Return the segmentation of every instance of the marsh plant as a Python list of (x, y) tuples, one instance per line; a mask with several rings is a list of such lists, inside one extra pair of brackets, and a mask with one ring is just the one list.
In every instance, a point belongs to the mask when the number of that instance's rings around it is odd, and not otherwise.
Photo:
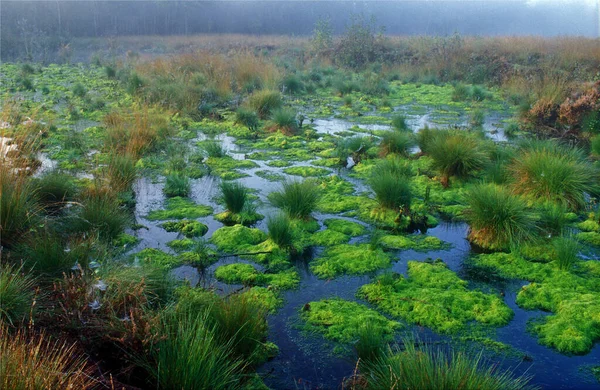
[(404, 340), (403, 349), (391, 348), (374, 360), (365, 362), (363, 369), (366, 375), (365, 380), (366, 384), (355, 386), (359, 389), (469, 389), (514, 390), (533, 389), (528, 384), (531, 378), (523, 376), (515, 376), (510, 370), (504, 371), (499, 370), (497, 365), (486, 362), (481, 353), (472, 356), (462, 351), (448, 350), (409, 340)]
[(164, 186), (163, 191), (167, 197), (188, 197), (191, 191), (191, 183), (189, 178), (185, 174), (177, 172), (167, 175)]
[(381, 141), (380, 146), (380, 155), (385, 156), (389, 154), (397, 154), (405, 157), (409, 155), (411, 149), (415, 144), (412, 134), (407, 132), (389, 131), (384, 134)]
[(392, 117), (391, 122), (392, 127), (397, 131), (404, 132), (410, 132), (410, 128), (406, 120), (405, 116), (404, 116), (400, 114), (397, 114)]
[(131, 155), (127, 153), (123, 154), (111, 153), (109, 157), (108, 163), (104, 171), (109, 183), (110, 187), (119, 192), (130, 190), (132, 185), (136, 178), (137, 173), (136, 164), (136, 159)]
[(370, 178), (369, 183), (375, 194), (377, 200), (381, 206), (381, 207), (393, 210), (401, 210), (404, 212), (409, 212), (412, 199), (412, 194), (410, 186), (410, 181), (408, 177), (402, 175), (398, 175), (389, 171), (382, 172), (378, 172)]
[(296, 112), (290, 109), (285, 109), (284, 108), (273, 111), (272, 118), (274, 124), (276, 128), (285, 134), (292, 135), (296, 134), (299, 130), (299, 125), (296, 116)]
[(312, 181), (307, 180), (305, 181), (288, 181), (283, 183), (281, 190), (272, 193), (268, 196), (273, 205), (280, 208), (286, 212), (291, 218), (306, 219), (310, 218), (311, 214), (315, 210), (320, 197), (319, 187)]
[(232, 213), (237, 214), (241, 213), (245, 208), (249, 202), (249, 191), (247, 187), (238, 182), (222, 181), (219, 186), (221, 197), (228, 211)]
[(16, 243), (17, 240), (33, 226), (38, 216), (42, 209), (38, 203), (36, 189), (25, 175), (14, 173), (8, 164), (1, 163), (0, 166), (0, 244), (3, 246), (10, 246)]
[(121, 205), (116, 197), (108, 191), (104, 189), (90, 191), (84, 194), (75, 211), (71, 216), (68, 227), (72, 232), (91, 234), (98, 233), (100, 238), (104, 240), (111, 240), (115, 238), (124, 231), (131, 221), (131, 217)]
[(261, 91), (254, 92), (249, 98), (248, 102), (249, 106), (255, 110), (258, 114), (261, 119), (266, 119), (270, 116), (273, 111), (282, 107), (283, 101), (280, 93), (276, 91), (270, 90), (259, 90)]
[(556, 253), (556, 263), (559, 269), (566, 271), (569, 271), (578, 260), (578, 255), (581, 248), (580, 244), (572, 237), (566, 236), (561, 237), (557, 238), (553, 241), (553, 246)]
[(276, 244), (281, 248), (285, 249), (289, 249), (293, 247), (294, 231), (291, 221), (287, 215), (283, 213), (274, 215), (268, 218), (267, 223), (267, 227), (269, 238)]
[(23, 267), (12, 266), (7, 264), (0, 264), (0, 327), (5, 323), (14, 326), (19, 325), (22, 321), (26, 320), (32, 311), (33, 307), (35, 292), (34, 288), (36, 281), (35, 277), (25, 271)]
[(253, 110), (244, 107), (240, 107), (236, 112), (236, 122), (241, 125), (245, 126), (246, 128), (252, 132), (257, 132), (260, 125), (260, 121), (257, 113)]
[(204, 152), (207, 157), (217, 158), (221, 158), (227, 156), (227, 153), (220, 142), (214, 140), (210, 140), (203, 142), (202, 146), (201, 146)]
[(494, 184), (483, 184), (475, 187), (469, 191), (467, 197), (469, 208), (464, 214), (470, 226), (470, 231), (468, 237), (470, 241), (484, 248), (494, 250), (502, 250), (532, 239), (539, 233), (537, 216), (531, 210), (524, 199), (512, 193), (505, 188)]
[(71, 175), (57, 171), (51, 171), (33, 182), (33, 184), (38, 200), (47, 207), (55, 208), (63, 205), (66, 201), (72, 201), (77, 191), (77, 187), (73, 178)]

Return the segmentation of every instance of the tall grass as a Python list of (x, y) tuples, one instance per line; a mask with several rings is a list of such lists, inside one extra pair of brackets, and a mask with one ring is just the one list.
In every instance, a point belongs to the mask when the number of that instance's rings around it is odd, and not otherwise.
[(123, 208), (113, 193), (106, 189), (98, 188), (100, 189), (92, 189), (85, 193), (75, 211), (71, 216), (69, 220), (69, 230), (80, 233), (98, 233), (100, 238), (104, 240), (112, 240), (122, 233), (131, 220), (131, 218)]
[(319, 188), (313, 181), (288, 181), (282, 184), (281, 190), (272, 193), (268, 196), (273, 205), (280, 208), (286, 212), (291, 218), (308, 219), (316, 207), (320, 196)]
[(26, 176), (14, 173), (9, 165), (3, 161), (0, 161), (0, 245), (9, 247), (17, 243), (24, 233), (28, 231), (34, 224), (41, 209), (37, 202), (35, 189)]
[(366, 363), (363, 367), (366, 372), (365, 379), (366, 383), (363, 388), (368, 389), (472, 389), (501, 390), (520, 390), (533, 388), (528, 385), (530, 378), (523, 376), (515, 376), (510, 370), (500, 371), (496, 365), (491, 365), (484, 360), (481, 353), (471, 356), (464, 352), (452, 350), (448, 351), (428, 346), (415, 346), (415, 341), (405, 340), (403, 350), (395, 349), (390, 349), (380, 357)]
[(292, 248), (293, 244), (293, 240), (294, 236), (293, 229), (291, 222), (289, 218), (286, 214), (277, 214), (277, 215), (269, 217), (267, 221), (267, 226), (269, 238), (274, 242), (280, 247), (284, 249)]
[(255, 111), (242, 107), (240, 107), (236, 112), (236, 122), (248, 128), (250, 131), (255, 132), (257, 131), (260, 124), (259, 118)]
[(404, 132), (405, 131), (410, 131), (410, 127), (409, 127), (407, 122), (405, 116), (404, 116), (400, 114), (397, 114), (393, 116), (391, 120), (391, 124), (392, 126), (395, 130)]
[(415, 144), (412, 134), (407, 132), (389, 131), (384, 134), (381, 141), (380, 146), (380, 155), (385, 156), (389, 154), (393, 153), (404, 156), (409, 156), (410, 150)]
[(136, 159), (131, 155), (127, 153), (123, 154), (111, 153), (109, 157), (108, 163), (104, 171), (106, 177), (111, 188), (119, 192), (128, 191), (131, 187), (136, 178), (137, 173), (136, 164)]
[(34, 181), (33, 185), (36, 189), (35, 191), (38, 199), (43, 204), (50, 207), (56, 207), (67, 201), (72, 200), (75, 195), (77, 189), (72, 176), (67, 174), (56, 171), (52, 171), (43, 175), (43, 176)]
[(558, 238), (553, 241), (553, 246), (557, 256), (556, 259), (556, 263), (559, 269), (567, 271), (571, 269), (578, 260), (578, 256), (580, 249), (580, 244), (576, 240), (571, 237), (562, 236)]
[(280, 93), (276, 91), (272, 90), (262, 90), (253, 93), (249, 98), (248, 102), (249, 106), (253, 108), (258, 114), (261, 119), (266, 119), (277, 109), (281, 108), (283, 104), (282, 98)]
[(249, 201), (249, 191), (245, 186), (238, 182), (222, 181), (219, 186), (221, 194), (222, 199), (228, 211), (232, 213), (238, 214), (242, 212)]
[(480, 142), (472, 136), (464, 133), (452, 131), (438, 134), (427, 147), (427, 152), (433, 160), (433, 167), (437, 169), (441, 174), (441, 181), (444, 186), (449, 186), (449, 177), (454, 176), (461, 178), (465, 178), (477, 171), (483, 169), (488, 162), (489, 158), (481, 147)]
[(492, 184), (484, 184), (472, 188), (467, 195), (467, 199), (469, 207), (465, 215), (470, 226), (469, 239), (476, 244), (484, 248), (495, 250), (501, 250), (531, 239), (539, 232), (537, 217), (529, 208), (526, 201), (522, 198), (511, 193), (505, 188)]
[(393, 173), (383, 171), (385, 172), (377, 172), (370, 178), (369, 183), (375, 194), (377, 200), (382, 207), (394, 210), (402, 210), (406, 211), (410, 210), (411, 200), (412, 202), (412, 193), (410, 187), (410, 180), (405, 176), (397, 175)]
[(35, 278), (28, 273), (25, 273), (22, 267), (17, 267), (4, 264), (0, 264), (0, 328), (3, 322), (13, 325), (17, 325), (27, 317), (31, 313), (35, 293), (34, 290)]
[(18, 245), (15, 249), (16, 254), (30, 267), (41, 273), (52, 275), (56, 275), (69, 269), (74, 265), (76, 260), (72, 253), (68, 249), (63, 239), (54, 231), (49, 228), (44, 228), (31, 235), (24, 241)]
[(205, 154), (209, 157), (218, 158), (225, 157), (227, 154), (221, 143), (213, 140), (209, 140), (204, 142), (203, 141), (202, 148)]
[(373, 362), (382, 356), (385, 352), (386, 343), (384, 337), (384, 335), (381, 329), (366, 321), (359, 329), (357, 340), (354, 346), (357, 356), (363, 363), (368, 362)]
[(297, 133), (299, 129), (299, 125), (296, 116), (296, 112), (290, 109), (282, 109), (275, 109), (272, 114), (272, 118), (273, 122), (278, 130), (282, 131), (284, 134), (293, 135)]
[(586, 195), (598, 190), (598, 170), (588, 161), (580, 150), (572, 147), (560, 144), (554, 141), (535, 141), (524, 145), (511, 166), (514, 191), (537, 200), (544, 200), (561, 204), (572, 210), (578, 210), (584, 207), (586, 203)]
[(189, 178), (185, 174), (181, 173), (172, 173), (166, 176), (165, 185), (163, 191), (167, 197), (188, 197), (191, 191), (191, 184)]
[(87, 372), (85, 359), (76, 350), (74, 346), (64, 343), (50, 341), (48, 336), (44, 334), (28, 337), (21, 332), (12, 335), (5, 325), (0, 324), (0, 388), (8, 390), (70, 389), (92, 389), (97, 383)]

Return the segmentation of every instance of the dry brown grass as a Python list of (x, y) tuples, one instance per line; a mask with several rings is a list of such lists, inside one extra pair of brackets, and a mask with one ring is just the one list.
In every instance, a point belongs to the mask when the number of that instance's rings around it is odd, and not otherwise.
[(64, 342), (52, 341), (45, 334), (29, 337), (22, 331), (12, 335), (4, 325), (0, 325), (0, 388), (7, 390), (71, 389), (90, 389), (96, 384), (95, 380), (88, 375), (85, 358), (78, 353), (74, 346)]

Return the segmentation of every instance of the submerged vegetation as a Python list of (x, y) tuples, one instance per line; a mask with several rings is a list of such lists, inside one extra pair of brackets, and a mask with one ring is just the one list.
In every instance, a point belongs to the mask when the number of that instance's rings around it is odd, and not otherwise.
[[(354, 17), (343, 35), (335, 38), (324, 20), (318, 22), (312, 40), (238, 36), (235, 44), (213, 37), (157, 38), (156, 54), (135, 50), (146, 38), (118, 41), (133, 49), (121, 57), (117, 41), (87, 64), (3, 63), (0, 111), (0, 387), (10, 389), (65, 388), (130, 388), (225, 389), (341, 387), (358, 389), (437, 388), (527, 389), (549, 371), (542, 363), (532, 367), (532, 377), (512, 375), (506, 364), (487, 361), (487, 352), (503, 353), (512, 348), (530, 352), (514, 334), (529, 331), (545, 349), (531, 349), (540, 362), (562, 354), (587, 354), (600, 339), (600, 295), (598, 180), (600, 86), (597, 81), (598, 51), (588, 40), (515, 38), (392, 38), (381, 34), (374, 22)], [(398, 337), (420, 329), (440, 334), (445, 347)], [(277, 359), (279, 342), (290, 371), (261, 367), (268, 359)], [(353, 376), (350, 366), (329, 362), (328, 358), (358, 359)], [(520, 313), (510, 300), (533, 316), (525, 327)], [(160, 55), (160, 50), (185, 50), (187, 54)], [(561, 378), (570, 382), (574, 373), (565, 371)], [(301, 359), (316, 363), (312, 373)], [(289, 382), (306, 376), (315, 382)]]

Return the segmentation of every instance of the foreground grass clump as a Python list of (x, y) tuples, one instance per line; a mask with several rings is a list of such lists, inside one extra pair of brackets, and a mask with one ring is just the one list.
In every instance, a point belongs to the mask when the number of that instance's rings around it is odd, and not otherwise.
[(31, 312), (33, 308), (35, 278), (29, 274), (24, 272), (22, 268), (17, 267), (4, 264), (0, 264), (0, 327), (3, 327), (2, 323), (7, 323), (11, 325), (17, 325), (27, 317)]
[(243, 372), (246, 365), (242, 359), (234, 357), (235, 339), (224, 343), (221, 339), (215, 323), (211, 319), (208, 311), (200, 314), (187, 313), (177, 317), (164, 316), (157, 331), (163, 336), (160, 341), (153, 346), (149, 354), (150, 358), (143, 364), (153, 380), (160, 388), (196, 389), (242, 389)]
[(299, 126), (298, 122), (296, 118), (296, 112), (290, 109), (282, 109), (284, 108), (273, 111), (272, 115), (272, 119), (275, 129), (280, 131), (284, 134), (289, 135), (295, 135), (299, 130)]
[(166, 178), (165, 185), (163, 191), (167, 197), (188, 197), (191, 190), (191, 186), (190, 181), (188, 177), (181, 173), (171, 173)]
[(252, 286), (270, 286), (276, 289), (294, 289), (299, 283), (299, 278), (298, 273), (294, 270), (290, 270), (278, 273), (260, 273), (255, 267), (250, 264), (244, 263), (236, 263), (225, 265), (218, 267), (215, 271), (215, 277), (219, 280), (231, 284), (242, 284)]
[(345, 274), (357, 275), (370, 273), (380, 269), (388, 267), (391, 263), (391, 258), (380, 249), (372, 249), (369, 244), (350, 245), (349, 243), (328, 248), (321, 257), (315, 260), (311, 265), (311, 269), (314, 274), (321, 278), (331, 278)]
[(131, 217), (121, 204), (115, 195), (106, 189), (102, 188), (92, 188), (84, 195), (80, 204), (76, 212), (71, 219), (69, 228), (76, 232), (84, 233), (97, 232), (101, 239), (109, 241), (118, 237), (131, 222)]
[(527, 205), (526, 201), (520, 197), (513, 194), (503, 187), (492, 184), (478, 185), (470, 190), (467, 196), (469, 207), (465, 213), (466, 218), (470, 226), (470, 231), (468, 237), (470, 241), (483, 248), (494, 250), (508, 249), (512, 245), (517, 245), (534, 238), (538, 230), (537, 219)]
[(513, 312), (498, 296), (468, 289), (466, 281), (462, 280), (443, 263), (423, 263), (412, 261), (408, 263), (408, 278), (399, 275), (389, 274), (382, 275), (375, 283), (365, 285), (360, 288), (358, 295), (375, 305), (381, 310), (395, 317), (404, 319), (409, 322), (429, 327), (438, 332), (447, 333), (453, 333), (462, 330), (470, 321), (476, 321), (486, 325), (501, 326), (507, 324), (513, 316)]
[(384, 134), (381, 141), (380, 146), (380, 156), (386, 156), (389, 154), (397, 154), (403, 156), (408, 156), (411, 148), (415, 145), (414, 139), (411, 133), (407, 132), (393, 131), (389, 131)]
[(248, 102), (249, 106), (253, 108), (258, 114), (261, 119), (267, 119), (271, 113), (275, 110), (280, 108), (283, 104), (282, 98), (280, 93), (276, 91), (270, 90), (262, 90), (254, 93), (250, 96)]
[(381, 172), (374, 172), (369, 181), (371, 187), (375, 193), (376, 198), (381, 207), (392, 210), (401, 210), (405, 213), (409, 211), (412, 199), (412, 194), (410, 185), (410, 181), (408, 177), (395, 174), (389, 171), (385, 171)]
[(44, 334), (28, 337), (21, 331), (13, 335), (5, 325), (0, 324), (0, 388), (8, 390), (66, 389), (91, 389), (96, 383), (86, 368), (86, 362), (77, 352), (74, 346), (59, 342), (53, 342)]
[(199, 205), (188, 199), (180, 197), (174, 197), (167, 199), (166, 208), (162, 210), (155, 210), (150, 212), (147, 217), (150, 220), (182, 219), (187, 218), (195, 218), (204, 217), (212, 214), (214, 212), (211, 206)]
[(449, 179), (453, 176), (463, 179), (477, 171), (483, 169), (488, 162), (489, 158), (480, 146), (480, 141), (473, 136), (463, 132), (453, 131), (441, 131), (426, 145), (426, 152), (433, 160), (433, 167), (439, 171), (441, 175), (441, 182), (446, 188), (449, 184)]
[(41, 203), (50, 208), (56, 208), (61, 206), (64, 202), (72, 200), (76, 194), (77, 188), (71, 175), (57, 171), (53, 171), (44, 175), (34, 182), (37, 197)]
[(295, 234), (290, 218), (285, 214), (278, 214), (271, 217), (267, 220), (268, 235), (271, 240), (281, 248), (285, 249), (289, 249), (293, 248), (294, 242), (294, 238)]
[(586, 205), (586, 194), (595, 192), (598, 188), (598, 171), (585, 157), (584, 153), (577, 149), (551, 141), (539, 141), (525, 144), (511, 166), (514, 191), (527, 196), (535, 200), (544, 200), (557, 203), (573, 210), (579, 210)]
[(255, 212), (255, 207), (252, 201), (250, 193), (247, 187), (238, 182), (222, 181), (219, 186), (221, 194), (220, 198), (225, 205), (226, 211), (222, 213), (215, 215), (215, 219), (224, 223), (225, 224), (233, 224), (240, 223), (244, 225), (251, 225), (262, 219), (263, 216)]
[(307, 322), (307, 330), (321, 332), (328, 339), (343, 343), (347, 343), (354, 342), (359, 336), (362, 328), (368, 323), (374, 328), (373, 331), (380, 333), (389, 341), (392, 335), (401, 325), (397, 322), (389, 320), (378, 312), (363, 305), (355, 302), (335, 298), (311, 302), (305, 305), (301, 312), (301, 317)]
[(3, 246), (10, 246), (16, 242), (34, 223), (37, 215), (41, 210), (37, 202), (35, 190), (25, 175), (15, 174), (7, 163), (0, 164), (0, 244)]
[(535, 389), (527, 384), (531, 378), (524, 376), (516, 376), (510, 371), (499, 371), (498, 366), (486, 362), (483, 358), (481, 353), (471, 356), (462, 351), (447, 351), (438, 347), (432, 347), (409, 339), (404, 341), (402, 349), (389, 349), (385, 352), (363, 364), (361, 371), (364, 376), (364, 383), (359, 384), (356, 388), (363, 389), (474, 389), (505, 390), (516, 390)]
[(313, 181), (288, 181), (282, 184), (282, 190), (269, 194), (269, 198), (273, 205), (282, 209), (292, 218), (304, 219), (308, 219), (316, 208), (320, 195), (318, 186)]

